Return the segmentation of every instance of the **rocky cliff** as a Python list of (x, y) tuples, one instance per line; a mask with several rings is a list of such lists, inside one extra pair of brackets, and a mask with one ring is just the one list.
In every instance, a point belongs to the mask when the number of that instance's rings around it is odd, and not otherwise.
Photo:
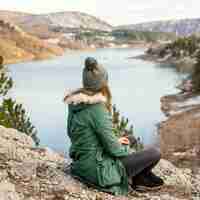
[(200, 166), (200, 136), (199, 132), (200, 128), (200, 96), (186, 93), (187, 94), (180, 94), (165, 96), (161, 98), (161, 107), (163, 111), (167, 117), (166, 121), (162, 122), (159, 129), (161, 145), (161, 149), (164, 157), (171, 160), (175, 163), (182, 166), (185, 165), (190, 167), (195, 168)]
[(38, 59), (42, 59), (52, 57), (57, 55), (61, 55), (64, 52), (63, 49), (55, 45), (51, 45), (46, 42), (43, 41), (38, 38), (27, 33), (17, 26), (9, 22), (3, 21), (5, 20), (0, 20), (0, 55), (4, 57), (5, 63), (13, 63), (26, 60)]
[(180, 38), (179, 38), (172, 42), (168, 42), (164, 44), (154, 44), (146, 51), (144, 55), (137, 56), (137, 58), (148, 60), (161, 63), (170, 64), (173, 66), (180, 72), (192, 73), (196, 64), (198, 60), (198, 54), (200, 50), (200, 37), (192, 36)]
[(126, 200), (130, 199), (135, 200), (149, 200), (147, 199), (156, 200), (176, 200), (183, 199), (187, 200), (199, 194), (200, 172), (193, 174), (192, 170), (188, 169), (180, 169), (176, 167), (168, 161), (162, 160), (154, 171), (158, 174), (164, 178), (166, 185), (161, 188), (150, 191), (146, 191), (142, 193), (134, 191), (130, 192), (129, 197), (116, 197), (94, 190), (96, 189), (89, 188), (73, 178), (70, 174), (69, 165), (70, 162), (60, 155), (47, 148), (35, 148), (32, 139), (28, 136), (13, 129), (7, 129), (3, 127), (0, 127), (0, 199), (5, 200), (64, 200), (66, 199), (71, 200), (75, 199), (84, 200), (101, 200), (105, 199), (122, 200)]

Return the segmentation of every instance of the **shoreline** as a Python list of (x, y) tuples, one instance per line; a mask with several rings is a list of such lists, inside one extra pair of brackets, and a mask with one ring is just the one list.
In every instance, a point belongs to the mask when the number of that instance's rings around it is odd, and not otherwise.
[(58, 55), (53, 55), (41, 58), (37, 58), (33, 57), (29, 58), (25, 58), (9, 60), (6, 61), (5, 59), (4, 64), (6, 65), (11, 65), (23, 63), (27, 62), (36, 61), (40, 61), (56, 59), (56, 58), (61, 57), (67, 53), (78, 51), (84, 52), (85, 51), (95, 51), (99, 49), (121, 49), (132, 48), (130, 49), (144, 48), (142, 49), (148, 48), (149, 44), (147, 44), (143, 43), (145, 44), (131, 45), (126, 45), (128, 44), (120, 45), (111, 46), (97, 47), (91, 47), (76, 49), (64, 49), (62, 54)]
[[(199, 132), (200, 128), (200, 94), (188, 93), (175, 93), (177, 94), (165, 95), (160, 98), (161, 106), (161, 110), (166, 118), (164, 121), (160, 121), (159, 125), (157, 129), (158, 135), (160, 139), (160, 143), (161, 153), (164, 159), (166, 159), (173, 163), (176, 166), (182, 168), (188, 168), (195, 171), (200, 165), (200, 136)], [(132, 58), (136, 59), (140, 59), (151, 62), (170, 65), (173, 65), (178, 72), (185, 73), (190, 73), (194, 65), (195, 61), (189, 58), (183, 59), (179, 59), (168, 57), (161, 59), (157, 55), (153, 55), (145, 53), (145, 54), (137, 56)]]
[(172, 65), (178, 72), (185, 73), (190, 73), (193, 69), (194, 63), (195, 65), (195, 60), (189, 57), (181, 58), (179, 59), (174, 57), (166, 56), (163, 58), (161, 58), (157, 55), (149, 54), (145, 52), (144, 54), (138, 56), (130, 57), (132, 59), (140, 59), (146, 61), (153, 62), (161, 64)]
[[(183, 93), (182, 92), (169, 95), (165, 95), (160, 98), (161, 106), (161, 110), (166, 118), (165, 120), (160, 122), (158, 128), (158, 134), (160, 138), (160, 144), (161, 152), (164, 158), (169, 160), (177, 166), (182, 167), (194, 167), (200, 166), (200, 137), (199, 133), (200, 125), (200, 94), (188, 93)], [(178, 73), (190, 73), (194, 64), (194, 60), (190, 61), (180, 59), (172, 58), (171, 57), (162, 59), (156, 55), (146, 54), (148, 53), (134, 57), (136, 59), (140, 59), (156, 63), (164, 64), (169, 65), (173, 65)]]

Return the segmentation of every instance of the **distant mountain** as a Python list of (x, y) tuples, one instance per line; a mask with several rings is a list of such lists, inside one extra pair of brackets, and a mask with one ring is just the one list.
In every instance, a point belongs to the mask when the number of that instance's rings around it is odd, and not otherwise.
[(112, 26), (105, 22), (95, 17), (84, 13), (78, 12), (61, 12), (57, 13), (52, 13), (44, 15), (34, 15), (26, 17), (24, 19), (23, 23), (28, 25), (30, 26), (34, 26), (38, 24), (46, 24), (46, 23), (50, 26), (59, 26), (73, 28), (80, 28), (93, 29), (107, 31), (111, 31), (112, 27)]
[(136, 41), (151, 42), (164, 42), (173, 41), (176, 39), (176, 35), (173, 33), (160, 32), (144, 31), (137, 31), (130, 29), (117, 29), (112, 31), (112, 35), (116, 38), (117, 43), (122, 42), (120, 43), (125, 43), (129, 42), (130, 43)]
[(188, 36), (192, 34), (200, 34), (200, 18), (198, 19), (188, 19), (176, 20), (160, 21), (150, 22), (137, 24), (129, 25), (124, 25), (116, 27), (114, 28), (117, 29), (133, 30), (138, 31), (146, 31), (159, 32), (163, 32), (174, 33), (179, 36)]
[(7, 20), (18, 25), (24, 29), (26, 31), (32, 32), (36, 32), (40, 30), (44, 31), (45, 30), (50, 30), (57, 27), (60, 27), (72, 29), (78, 28), (76, 29), (88, 29), (104, 31), (111, 31), (113, 27), (109, 24), (93, 16), (84, 13), (78, 12), (61, 12), (45, 14), (35, 15), (26, 13), (7, 11), (0, 11), (0, 19)]

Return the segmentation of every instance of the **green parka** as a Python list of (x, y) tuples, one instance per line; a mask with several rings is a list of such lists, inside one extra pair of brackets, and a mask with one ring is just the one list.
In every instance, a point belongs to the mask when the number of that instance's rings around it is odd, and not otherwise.
[(95, 185), (104, 191), (110, 192), (116, 195), (126, 195), (128, 191), (128, 178), (124, 167), (119, 158), (125, 156), (129, 154), (127, 146), (121, 145), (118, 141), (117, 137), (115, 137), (112, 131), (112, 121), (111, 116), (103, 103), (89, 104), (81, 103), (77, 105), (69, 104), (68, 111), (68, 134), (71, 140), (70, 155), (73, 160), (71, 170), (73, 175), (77, 176), (86, 181)]

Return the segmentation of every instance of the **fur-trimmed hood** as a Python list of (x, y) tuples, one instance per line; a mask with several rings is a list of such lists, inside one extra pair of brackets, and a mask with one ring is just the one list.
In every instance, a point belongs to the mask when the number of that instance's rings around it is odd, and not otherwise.
[(104, 103), (106, 103), (106, 97), (101, 94), (103, 93), (100, 93), (100, 92), (94, 95), (89, 95), (82, 92), (76, 93), (76, 91), (70, 91), (72, 92), (67, 92), (67, 94), (65, 94), (64, 103), (68, 104), (69, 105), (89, 104)]

